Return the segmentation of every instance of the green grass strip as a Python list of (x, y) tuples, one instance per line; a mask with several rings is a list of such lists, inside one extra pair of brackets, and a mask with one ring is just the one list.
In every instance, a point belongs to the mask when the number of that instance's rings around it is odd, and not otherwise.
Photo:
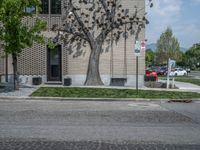
[(139, 91), (138, 96), (136, 90), (128, 89), (119, 89), (99, 88), (78, 88), (70, 87), (42, 87), (40, 88), (32, 94), (32, 96), (39, 97), (59, 97), (78, 98), (144, 98), (167, 99), (177, 99), (196, 98), (200, 98), (200, 93), (189, 92), (161, 91), (140, 90)]

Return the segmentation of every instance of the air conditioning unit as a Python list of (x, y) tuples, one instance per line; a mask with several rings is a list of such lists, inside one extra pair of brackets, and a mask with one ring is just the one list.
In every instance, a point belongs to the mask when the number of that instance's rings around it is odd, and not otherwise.
[(42, 78), (40, 77), (33, 77), (32, 80), (32, 85), (38, 85), (42, 84)]
[(64, 78), (64, 86), (70, 86), (72, 83), (72, 79), (70, 78)]

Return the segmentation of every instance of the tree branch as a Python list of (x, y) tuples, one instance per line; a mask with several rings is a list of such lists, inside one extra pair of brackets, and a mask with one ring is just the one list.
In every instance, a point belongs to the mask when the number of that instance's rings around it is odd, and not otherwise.
[(105, 0), (99, 0), (101, 4), (102, 5), (105, 12), (106, 12), (107, 18), (109, 18), (109, 12), (107, 11), (108, 9), (108, 7), (106, 3), (105, 4)]
[(88, 38), (86, 38), (89, 43), (90, 43), (90, 41), (94, 40), (92, 39), (92, 35), (90, 33), (87, 29), (85, 25), (81, 19), (80, 18), (76, 11), (76, 10), (72, 3), (72, 0), (69, 0), (69, 2), (73, 15), (74, 13), (75, 18), (82, 29), (82, 30), (86, 36)]
[(79, 38), (86, 40), (84, 41), (88, 41), (88, 39), (84, 36), (86, 35), (79, 32), (74, 32), (68, 29), (64, 30), (58, 30), (62, 32), (66, 32), (70, 34), (71, 34), (76, 37), (81, 37)]

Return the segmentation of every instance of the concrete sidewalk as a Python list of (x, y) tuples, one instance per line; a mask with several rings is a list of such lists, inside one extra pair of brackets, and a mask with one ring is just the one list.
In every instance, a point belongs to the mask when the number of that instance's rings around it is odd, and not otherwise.
[[(191, 92), (195, 92), (200, 93), (200, 86), (192, 84), (192, 83), (181, 82), (175, 81), (175, 86), (179, 88), (177, 89), (172, 89), (170, 90), (177, 91), (182, 91)], [(159, 82), (168, 82), (165, 80), (159, 80)]]
[(200, 90), (200, 86), (189, 83), (181, 82), (175, 81), (175, 84), (178, 88), (179, 86), (179, 90), (180, 89), (194, 90), (192, 89), (196, 90)]

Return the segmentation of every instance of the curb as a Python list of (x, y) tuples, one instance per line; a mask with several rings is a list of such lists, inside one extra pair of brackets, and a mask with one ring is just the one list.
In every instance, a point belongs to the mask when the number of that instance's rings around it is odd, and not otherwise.
[(76, 98), (54, 97), (22, 97), (17, 97), (12, 96), (8, 97), (0, 97), (0, 101), (9, 100), (18, 101), (22, 100), (22, 101), (26, 100), (27, 101), (59, 101), (75, 101), (73, 102), (80, 101), (94, 101), (111, 102), (189, 102), (187, 101), (194, 102), (199, 102), (200, 104), (200, 98), (196, 99), (154, 99), (136, 98)]

